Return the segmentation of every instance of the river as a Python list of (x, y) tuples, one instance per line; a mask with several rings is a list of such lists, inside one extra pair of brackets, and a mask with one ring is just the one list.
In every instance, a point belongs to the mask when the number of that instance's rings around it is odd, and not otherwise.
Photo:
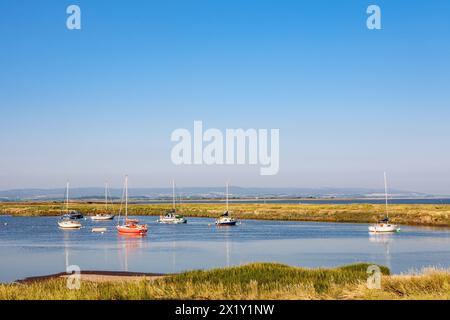
[[(0, 282), (9, 282), (26, 277), (52, 274), (65, 271), (68, 265), (77, 265), (83, 270), (96, 270), (171, 273), (194, 269), (203, 269), (236, 265), (252, 262), (278, 262), (296, 266), (313, 267), (331, 267), (358, 262), (376, 263), (388, 266), (393, 273), (400, 273), (431, 266), (449, 268), (450, 264), (450, 229), (444, 228), (402, 226), (400, 234), (369, 235), (366, 224), (245, 220), (235, 227), (216, 227), (212, 218), (189, 218), (186, 225), (161, 225), (156, 223), (157, 217), (147, 216), (138, 218), (149, 225), (149, 234), (143, 237), (133, 238), (118, 235), (115, 229), (116, 221), (94, 222), (89, 219), (82, 220), (83, 228), (79, 230), (60, 230), (57, 226), (57, 217), (22, 217), (0, 216)], [(108, 232), (102, 234), (90, 232), (93, 226), (105, 226)]]

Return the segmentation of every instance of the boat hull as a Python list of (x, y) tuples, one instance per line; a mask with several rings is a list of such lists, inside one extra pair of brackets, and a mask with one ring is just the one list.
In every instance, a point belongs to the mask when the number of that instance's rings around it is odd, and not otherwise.
[(148, 232), (148, 228), (145, 226), (133, 226), (135, 227), (129, 226), (117, 226), (117, 230), (120, 234), (127, 235), (144, 235)]
[(115, 216), (113, 215), (107, 215), (103, 216), (91, 216), (91, 220), (96, 221), (102, 221), (113, 220)]
[(67, 213), (63, 215), (63, 218), (66, 219), (76, 220), (79, 219), (83, 219), (84, 217), (81, 213), (74, 211), (73, 212)]
[(163, 218), (158, 220), (158, 223), (165, 224), (182, 224), (187, 223), (187, 220), (183, 218), (181, 219), (165, 219)]
[(232, 219), (219, 219), (214, 223), (218, 226), (235, 226), (237, 222), (236, 220)]
[(226, 222), (222, 223), (216, 222), (216, 225), (219, 226), (235, 226), (236, 224), (236, 222)]
[(81, 228), (81, 224), (77, 222), (73, 221), (68, 221), (70, 222), (58, 222), (58, 226), (62, 229), (79, 229)]
[(399, 232), (400, 230), (400, 228), (396, 225), (372, 225), (374, 226), (369, 226), (369, 232), (374, 233), (392, 233)]

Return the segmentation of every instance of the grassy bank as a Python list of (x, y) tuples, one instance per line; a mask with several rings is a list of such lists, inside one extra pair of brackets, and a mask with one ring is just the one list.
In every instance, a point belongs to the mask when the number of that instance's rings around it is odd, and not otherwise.
[[(230, 209), (238, 219), (292, 220), (301, 221), (350, 222), (371, 223), (383, 216), (385, 211), (384, 205), (374, 204), (256, 204), (246, 203), (244, 204), (231, 204)], [(394, 204), (389, 207), (391, 220), (395, 223), (413, 225), (444, 226), (450, 226), (450, 205)], [(62, 205), (58, 203), (26, 203), (0, 203), (0, 214), (8, 214), (20, 216), (59, 216)], [(223, 204), (207, 203), (209, 204), (183, 204), (179, 208), (187, 217), (216, 217), (225, 210)], [(171, 204), (130, 204), (129, 213), (133, 215), (159, 215), (171, 208)], [(79, 211), (86, 215), (91, 215), (105, 212), (104, 204), (86, 203), (72, 203), (71, 208)], [(116, 205), (116, 212), (120, 205)]]
[(450, 273), (442, 271), (435, 271), (420, 275), (390, 276), (387, 268), (382, 268), (383, 275), (381, 283), (381, 289), (368, 289), (366, 285), (367, 273), (367, 264), (359, 264), (331, 269), (311, 269), (292, 267), (279, 264), (257, 263), (243, 266), (205, 271), (197, 271), (187, 272), (152, 281), (115, 282), (99, 283), (83, 281), (79, 290), (70, 290), (66, 288), (66, 279), (55, 279), (25, 284), (6, 284), (0, 285), (0, 299), (158, 299), (446, 299), (450, 298)]

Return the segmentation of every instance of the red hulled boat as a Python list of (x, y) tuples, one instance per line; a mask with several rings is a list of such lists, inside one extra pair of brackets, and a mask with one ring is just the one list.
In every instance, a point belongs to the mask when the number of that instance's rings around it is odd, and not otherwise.
[(143, 235), (147, 233), (148, 229), (147, 225), (142, 225), (135, 222), (129, 222), (126, 221), (123, 225), (119, 225), (118, 224), (117, 229), (120, 234)]
[[(125, 179), (125, 219), (123, 224), (122, 225), (118, 224), (116, 228), (117, 228), (118, 233), (124, 235), (144, 235), (148, 232), (148, 228), (147, 225), (139, 224), (137, 219), (128, 219), (128, 176), (126, 176)], [(120, 218), (117, 220), (120, 221)]]

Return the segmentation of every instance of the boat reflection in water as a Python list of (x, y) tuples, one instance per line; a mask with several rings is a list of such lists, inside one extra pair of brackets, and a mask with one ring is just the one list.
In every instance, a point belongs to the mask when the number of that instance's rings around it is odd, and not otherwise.
[(128, 272), (129, 270), (128, 266), (129, 260), (129, 253), (132, 257), (136, 253), (140, 253), (145, 246), (144, 239), (141, 235), (121, 234), (119, 233), (118, 239), (119, 243), (119, 252), (120, 250), (119, 259), (122, 266), (122, 270)]
[(225, 256), (225, 265), (226, 267), (230, 267), (231, 263), (230, 264), (231, 248), (231, 244), (232, 230), (229, 228), (218, 228), (218, 232), (220, 232), (223, 236), (223, 240)]
[(390, 251), (392, 243), (395, 241), (396, 234), (390, 233), (369, 233), (369, 241), (376, 244), (383, 247), (385, 255), (385, 266), (391, 269), (391, 253)]
[(81, 273), (81, 269), (79, 265), (77, 264), (71, 264), (70, 261), (70, 237), (71, 237), (70, 233), (65, 232), (63, 235), (64, 250), (65, 256), (65, 268), (64, 272), (68, 275), (66, 286), (67, 285), (69, 289), (78, 289), (80, 285), (80, 280), (79, 276)]
[(64, 272), (68, 272), (69, 264), (69, 240), (70, 236), (68, 233), (64, 233), (63, 236), (64, 247), (65, 261), (65, 268)]

